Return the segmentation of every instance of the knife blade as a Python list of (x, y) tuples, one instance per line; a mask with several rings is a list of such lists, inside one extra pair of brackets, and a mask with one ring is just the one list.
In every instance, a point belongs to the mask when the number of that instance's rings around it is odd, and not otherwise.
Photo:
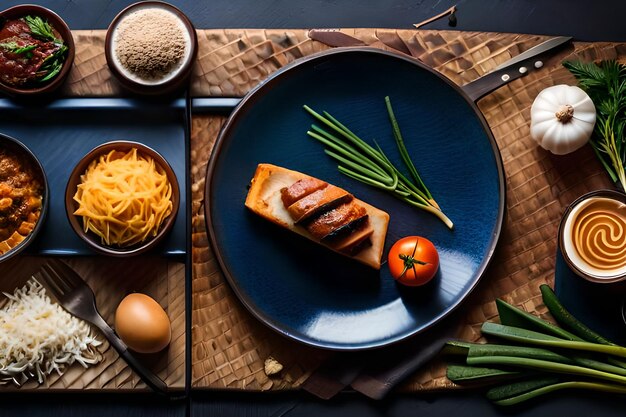
[(565, 36), (558, 36), (550, 39), (525, 51), (503, 63), (487, 74), (461, 87), (471, 101), (475, 102), (498, 88), (514, 80), (525, 76), (534, 71), (538, 70), (543, 67), (545, 56), (553, 53), (556, 49), (561, 47), (568, 43), (572, 38)]
[(529, 59), (537, 57), (542, 54), (558, 47), (570, 41), (573, 37), (563, 36), (559, 36), (547, 40), (531, 48), (508, 60), (492, 70), (496, 71), (510, 67)]

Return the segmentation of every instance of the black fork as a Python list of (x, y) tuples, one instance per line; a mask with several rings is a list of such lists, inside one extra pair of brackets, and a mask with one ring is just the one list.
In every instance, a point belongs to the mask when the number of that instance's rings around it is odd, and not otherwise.
[(153, 372), (145, 367), (133, 356), (124, 343), (102, 317), (97, 309), (94, 293), (85, 281), (71, 268), (60, 260), (52, 260), (42, 266), (39, 274), (45, 284), (63, 308), (71, 314), (96, 326), (104, 335), (119, 354), (150, 388), (161, 394), (167, 394), (167, 385)]

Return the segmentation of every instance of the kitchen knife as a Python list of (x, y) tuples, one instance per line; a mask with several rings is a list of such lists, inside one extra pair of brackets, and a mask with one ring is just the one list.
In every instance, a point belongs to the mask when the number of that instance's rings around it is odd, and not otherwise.
[[(476, 101), (482, 97), (507, 83), (523, 76), (542, 67), (544, 56), (568, 42), (573, 38), (565, 36), (558, 36), (550, 39), (525, 51), (501, 64), (491, 72), (480, 78), (467, 84), (462, 88), (472, 101)], [(308, 34), (310, 38), (334, 47), (344, 47), (365, 46), (364, 42), (337, 29), (311, 29)], [(397, 47), (385, 41), (385, 45), (403, 54), (407, 54), (406, 48)]]
[(564, 36), (552, 38), (536, 46), (535, 46), (508, 60), (497, 67), (491, 72), (463, 86), (462, 89), (468, 96), (474, 102), (498, 88), (518, 78), (525, 76), (530, 73), (543, 67), (546, 56), (550, 55), (558, 48), (568, 43), (573, 38)]

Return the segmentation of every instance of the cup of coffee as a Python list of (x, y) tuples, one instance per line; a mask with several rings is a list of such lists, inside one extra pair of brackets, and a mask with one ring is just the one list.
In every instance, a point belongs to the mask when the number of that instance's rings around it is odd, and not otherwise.
[(559, 227), (559, 244), (563, 257), (571, 269), (578, 275), (592, 282), (605, 283), (610, 283), (626, 280), (626, 193), (610, 190), (600, 190), (585, 194), (577, 199), (566, 209)]

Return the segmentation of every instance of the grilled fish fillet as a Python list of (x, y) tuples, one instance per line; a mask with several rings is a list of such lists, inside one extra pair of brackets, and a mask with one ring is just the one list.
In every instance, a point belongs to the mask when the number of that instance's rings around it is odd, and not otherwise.
[[(246, 207), (258, 215), (274, 223), (297, 233), (336, 252), (376, 269), (380, 269), (382, 253), (390, 215), (383, 211), (355, 198), (343, 190), (305, 174), (270, 164), (259, 164), (252, 179), (245, 203)], [(355, 204), (363, 209), (367, 217), (356, 227), (347, 227), (338, 239), (322, 240), (307, 230), (307, 224), (316, 225), (312, 230), (315, 234), (325, 220), (323, 216), (334, 219), (328, 212), (346, 203)], [(304, 199), (307, 203), (307, 220), (302, 224), (298, 224), (286, 206), (287, 203), (290, 208)], [(326, 225), (332, 229), (338, 229), (354, 220), (354, 216), (345, 216), (345, 224)], [(294, 215), (299, 222), (302, 211), (297, 211)], [(325, 193), (320, 191), (327, 188), (331, 191)], [(329, 195), (336, 199), (336, 204), (330, 199)], [(362, 210), (356, 210), (359, 214), (362, 218)], [(312, 196), (317, 193), (318, 197)]]

